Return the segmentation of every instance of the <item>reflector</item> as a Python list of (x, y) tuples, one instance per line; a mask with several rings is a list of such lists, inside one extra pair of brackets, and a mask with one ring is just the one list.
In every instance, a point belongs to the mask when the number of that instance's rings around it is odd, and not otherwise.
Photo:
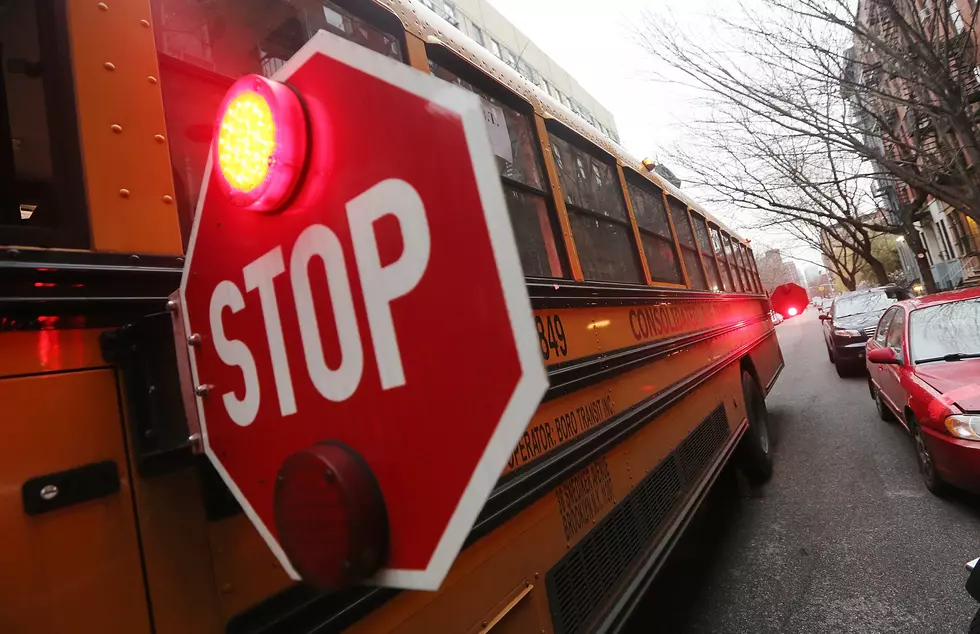
[(284, 461), (278, 473), (274, 497), (274, 516), (279, 539), (291, 563), (305, 581), (326, 590), (336, 590), (364, 580), (380, 568), (387, 555), (388, 533), (387, 513), (379, 486), (366, 463), (350, 448), (339, 443), (323, 442), (293, 454)]
[(307, 133), (303, 108), (297, 96), (287, 86), (256, 75), (248, 75), (236, 81), (229, 90), (219, 111), (219, 117), (213, 139), (212, 156), (217, 168), (222, 189), (237, 205), (259, 211), (272, 211), (281, 207), (292, 193), (299, 180), (306, 159)]

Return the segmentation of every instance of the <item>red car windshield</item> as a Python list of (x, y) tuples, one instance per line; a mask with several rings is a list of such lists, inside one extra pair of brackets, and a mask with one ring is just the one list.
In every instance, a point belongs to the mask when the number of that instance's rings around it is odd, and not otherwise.
[(909, 329), (910, 353), (915, 363), (927, 360), (944, 360), (944, 357), (962, 357), (980, 355), (980, 298), (936, 305), (913, 311), (910, 316)]

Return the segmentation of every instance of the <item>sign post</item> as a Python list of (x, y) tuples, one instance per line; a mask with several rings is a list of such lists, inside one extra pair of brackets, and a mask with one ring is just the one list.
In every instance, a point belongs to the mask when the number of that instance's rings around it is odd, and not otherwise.
[[(403, 588), (436, 589), (442, 582), (547, 387), (521, 267), (479, 97), (330, 34), (320, 32), (269, 81), (251, 77), (229, 97), (203, 184), (180, 290), (204, 451), (288, 574), (332, 589), (360, 581)], [(254, 169), (246, 162), (271, 126), (276, 144)], [(283, 85), (300, 96), (303, 117), (279, 115), (280, 109), (296, 107)], [(261, 189), (259, 196), (228, 190), (243, 181)], [(261, 211), (247, 207), (259, 199)]]

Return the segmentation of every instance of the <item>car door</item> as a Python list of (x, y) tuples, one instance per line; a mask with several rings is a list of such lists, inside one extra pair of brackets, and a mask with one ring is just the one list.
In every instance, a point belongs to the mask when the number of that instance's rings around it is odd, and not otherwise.
[(898, 415), (900, 420), (904, 420), (903, 411), (906, 398), (901, 382), (901, 371), (905, 366), (905, 350), (906, 346), (905, 335), (906, 315), (904, 309), (899, 306), (889, 310), (894, 313), (888, 325), (885, 337), (884, 346), (892, 349), (902, 364), (878, 364), (878, 385), (886, 402)]
[[(896, 312), (902, 310), (898, 307), (892, 307), (883, 314), (877, 326), (875, 334), (867, 343), (867, 352), (877, 348), (885, 347), (888, 328), (895, 315)], [(880, 389), (881, 387), (881, 376), (884, 370), (884, 366), (880, 364), (867, 363), (870, 380)]]

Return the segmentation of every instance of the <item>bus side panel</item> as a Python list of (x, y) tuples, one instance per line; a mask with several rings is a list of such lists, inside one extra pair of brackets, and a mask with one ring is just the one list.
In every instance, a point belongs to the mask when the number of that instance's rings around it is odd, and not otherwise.
[(153, 254), (179, 254), (183, 253), (176, 209), (153, 32), (150, 26), (151, 12), (148, 0), (101, 3), (84, 0), (67, 0), (79, 128), (86, 181), (93, 250)]
[[(5, 633), (43, 634), (120, 632), (149, 634), (150, 628), (122, 429), (117, 402), (117, 385), (111, 368), (0, 379), (0, 401), (4, 406), (4, 442), (0, 450), (0, 533), (4, 539), (0, 557), (0, 624)], [(114, 461), (119, 473), (119, 491), (95, 499), (32, 515), (25, 512), (21, 489), (27, 480), (105, 461)]]
[(771, 390), (779, 374), (784, 366), (784, 361), (775, 331), (772, 328), (770, 336), (761, 342), (750, 352), (750, 357), (757, 373), (760, 386), (765, 394)]
[[(731, 432), (744, 422), (744, 408), (738, 364), (734, 362), (611, 450), (585, 465), (549, 493), (461, 553), (438, 593), (404, 591), (348, 630), (356, 633), (397, 632), (401, 634), (480, 631), (487, 619), (520, 584), (531, 589), (516, 605), (530, 601), (534, 606), (533, 616), (528, 608), (513, 620), (515, 631), (553, 632), (546, 581), (547, 572), (595, 528), (640, 481), (676, 449), (713, 412), (722, 406)], [(665, 521), (660, 530), (666, 530), (671, 521)], [(732, 443), (736, 438), (733, 432), (727, 436)], [(509, 614), (500, 621), (502, 627)], [(674, 508), (681, 506), (680, 497)]]

